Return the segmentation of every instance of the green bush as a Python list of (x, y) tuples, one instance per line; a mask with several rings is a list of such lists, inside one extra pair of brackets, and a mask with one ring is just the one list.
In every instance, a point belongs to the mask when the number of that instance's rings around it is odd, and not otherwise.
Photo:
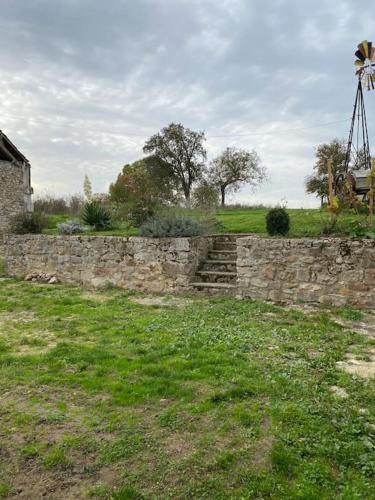
[(141, 205), (135, 205), (128, 210), (127, 217), (128, 221), (135, 227), (139, 227), (154, 215), (154, 210), (150, 207), (145, 206)]
[(85, 204), (83, 210), (82, 219), (84, 223), (88, 225), (93, 227), (97, 231), (108, 229), (111, 227), (111, 216), (110, 212), (96, 201), (90, 201)]
[(43, 229), (47, 228), (48, 224), (48, 220), (46, 216), (40, 212), (34, 212), (32, 213), (23, 213), (18, 215), (13, 218), (11, 225), (11, 231), (16, 234), (30, 234), (28, 233), (37, 234), (42, 234)]
[(285, 208), (278, 207), (270, 210), (266, 217), (266, 225), (268, 234), (272, 236), (277, 235), (285, 235), (289, 232), (290, 226), (290, 219), (288, 214)]
[(158, 238), (171, 237), (186, 237), (197, 236), (203, 233), (203, 229), (199, 222), (191, 217), (181, 216), (168, 216), (164, 217), (153, 218), (145, 222), (140, 228), (140, 235), (144, 237)]

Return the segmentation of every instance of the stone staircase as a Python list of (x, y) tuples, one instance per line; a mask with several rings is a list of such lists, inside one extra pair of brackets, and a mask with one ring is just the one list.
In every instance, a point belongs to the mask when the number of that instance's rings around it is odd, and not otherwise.
[(201, 268), (197, 272), (193, 282), (191, 284), (195, 290), (202, 291), (212, 294), (234, 296), (236, 291), (237, 272), (236, 259), (237, 261), (236, 239), (236, 235), (219, 235), (213, 237), (213, 249), (209, 252), (207, 260), (203, 261)]

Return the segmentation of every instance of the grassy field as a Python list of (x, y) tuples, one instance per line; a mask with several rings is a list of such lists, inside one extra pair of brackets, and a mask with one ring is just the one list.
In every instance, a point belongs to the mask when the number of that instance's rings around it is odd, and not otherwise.
[[(266, 235), (266, 216), (269, 208), (228, 208), (217, 212), (217, 218), (223, 223), (224, 227), (223, 231), (233, 233), (254, 233)], [(324, 226), (328, 224), (330, 217), (326, 210), (310, 209), (287, 209), (290, 219), (290, 237), (308, 237), (321, 236), (324, 230)], [(363, 221), (365, 217), (351, 213), (340, 216), (335, 232), (338, 234), (349, 234), (353, 223)]]
[[(254, 233), (262, 235), (266, 235), (266, 216), (269, 208), (228, 208), (222, 210), (218, 210), (215, 216), (223, 224), (220, 232), (227, 233)], [(322, 236), (324, 232), (324, 228), (329, 223), (330, 217), (326, 210), (310, 209), (288, 209), (291, 223), (289, 237), (311, 237)], [(350, 235), (353, 230), (353, 224), (361, 223), (365, 223), (365, 217), (352, 213), (341, 215), (333, 234), (342, 235)], [(97, 232), (90, 231), (86, 234), (95, 235), (104, 235), (133, 236), (138, 234), (138, 229), (119, 224), (119, 227), (105, 231)], [(49, 227), (45, 232), (48, 234), (57, 234), (56, 225), (70, 218), (69, 216), (61, 215), (50, 216)], [(194, 211), (193, 216), (197, 215)]]
[(308, 314), (299, 310), (289, 310), (256, 301), (191, 297), (169, 297), (153, 305), (157, 298), (125, 293), (115, 289), (91, 292), (72, 287), (35, 284), (2, 279), (0, 285), (0, 497), (72, 499), (81, 498), (139, 499), (143, 498), (348, 499), (375, 499), (375, 381), (352, 376), (335, 366), (350, 350), (366, 360), (373, 341), (339, 325), (338, 321), (361, 318), (361, 313), (348, 309), (316, 311)]

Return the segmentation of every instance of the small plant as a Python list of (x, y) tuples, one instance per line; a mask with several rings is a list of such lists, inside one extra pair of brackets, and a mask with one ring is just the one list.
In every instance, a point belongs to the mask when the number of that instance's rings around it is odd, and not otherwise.
[(11, 227), (11, 231), (16, 234), (27, 234), (31, 233), (34, 234), (42, 234), (43, 229), (47, 228), (48, 224), (48, 220), (46, 216), (40, 212), (34, 212), (32, 213), (23, 213), (18, 215), (13, 218)]
[(367, 221), (363, 220), (354, 220), (356, 221), (352, 221), (349, 225), (349, 234), (351, 238), (360, 238), (375, 239), (375, 231), (368, 227)]
[(268, 213), (266, 217), (266, 225), (268, 234), (272, 236), (277, 235), (285, 235), (289, 232), (290, 226), (290, 219), (288, 214), (285, 208), (279, 207), (271, 209)]
[(68, 220), (67, 222), (61, 223), (57, 225), (57, 230), (59, 234), (64, 235), (68, 235), (79, 234), (85, 231), (82, 225), (77, 221), (72, 220)]
[(140, 228), (140, 235), (146, 237), (158, 238), (169, 237), (188, 237), (197, 236), (203, 233), (203, 229), (199, 222), (191, 217), (181, 216), (167, 216), (165, 217), (153, 218), (143, 224)]
[(84, 206), (82, 218), (83, 222), (88, 225), (94, 227), (96, 231), (99, 231), (107, 229), (111, 227), (111, 216), (108, 210), (106, 209), (96, 201), (88, 201)]

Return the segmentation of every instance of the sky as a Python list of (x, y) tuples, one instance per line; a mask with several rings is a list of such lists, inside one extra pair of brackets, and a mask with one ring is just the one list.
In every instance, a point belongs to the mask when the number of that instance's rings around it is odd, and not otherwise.
[[(95, 192), (106, 192), (110, 183), (115, 180), (123, 165), (141, 158), (143, 145), (149, 137), (171, 122), (179, 122), (194, 130), (205, 130), (209, 161), (228, 146), (255, 149), (269, 173), (269, 181), (255, 192), (246, 187), (230, 198), (231, 202), (274, 205), (286, 201), (288, 207), (315, 207), (319, 201), (305, 194), (304, 181), (314, 165), (315, 147), (336, 137), (347, 139), (356, 88), (354, 64), (356, 45), (364, 39), (375, 40), (375, 16), (358, 15), (358, 2), (337, 0), (300, 1), (296, 0), (98, 0), (1, 0), (0, 28), (2, 34), (0, 48), (1, 70), (0, 127), (32, 163), (32, 181), (36, 197), (45, 194), (66, 195), (81, 192), (85, 173), (89, 176)], [(375, 90), (365, 95), (371, 143), (375, 133)]]

